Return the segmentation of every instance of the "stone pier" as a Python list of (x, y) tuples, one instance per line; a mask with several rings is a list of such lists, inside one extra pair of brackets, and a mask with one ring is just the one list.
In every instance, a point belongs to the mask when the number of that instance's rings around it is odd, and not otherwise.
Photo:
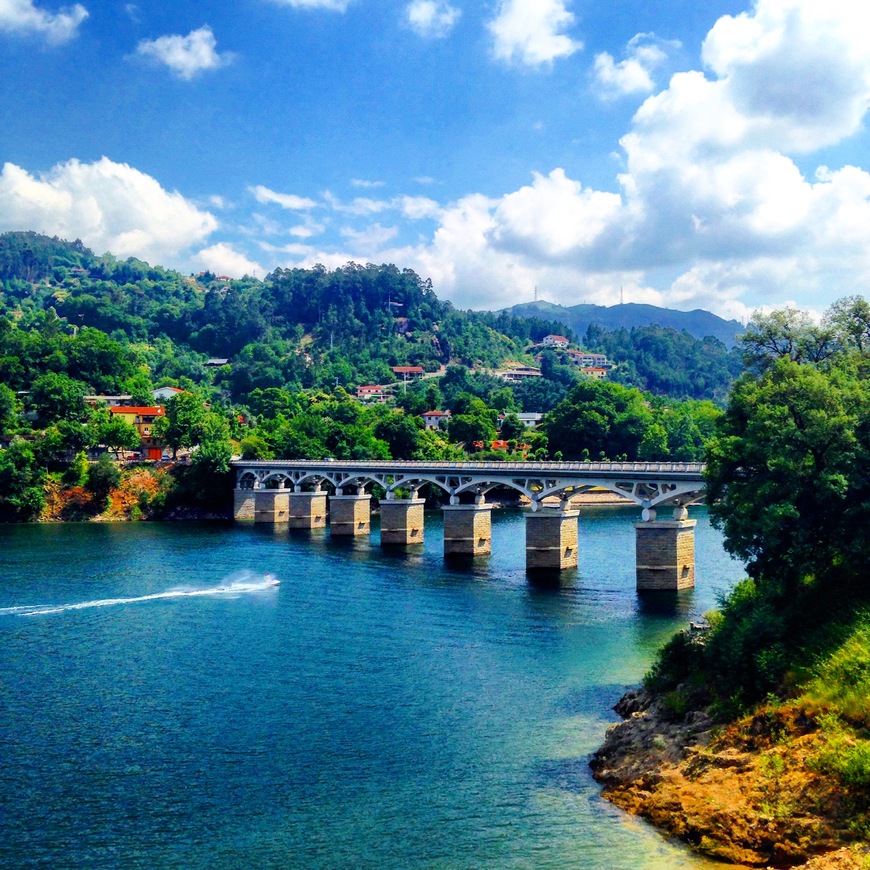
[(243, 489), (238, 488), (234, 490), (233, 520), (255, 520), (256, 506), (256, 501), (255, 494), (258, 491), (252, 488)]
[(319, 490), (314, 492), (297, 492), (289, 493), (289, 528), (294, 529), (317, 529), (326, 527), (327, 507), (327, 493)]
[(688, 519), (685, 508), (676, 508), (673, 520), (657, 521), (654, 510), (644, 510), (644, 521), (636, 524), (636, 572), (637, 591), (677, 591), (694, 587), (695, 580), (694, 530), (697, 521)]
[(448, 505), (443, 507), (444, 551), (445, 556), (453, 555), (472, 556), (485, 555), (491, 553), (491, 520), (492, 504), (477, 503), (470, 505)]
[(286, 523), (289, 519), (289, 490), (283, 489), (258, 489), (254, 491), (255, 506), (254, 521), (260, 523)]
[(371, 495), (365, 494), (355, 494), (347, 495), (338, 493), (329, 499), (330, 517), (329, 521), (331, 534), (335, 536), (364, 536), (369, 534), (371, 530)]
[(425, 500), (420, 498), (409, 499), (385, 499), (380, 502), (381, 524), (381, 544), (404, 546), (422, 544), (424, 540), (424, 510)]
[(578, 566), (578, 521), (579, 511), (559, 508), (545, 508), (526, 514), (526, 571), (552, 571), (563, 570)]

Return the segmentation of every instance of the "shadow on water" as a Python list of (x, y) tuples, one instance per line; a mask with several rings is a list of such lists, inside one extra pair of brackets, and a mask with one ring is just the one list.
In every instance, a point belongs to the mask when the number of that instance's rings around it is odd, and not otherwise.
[(526, 575), (528, 582), (531, 591), (544, 594), (551, 593), (557, 593), (563, 590), (574, 588), (578, 575), (577, 568), (573, 568), (561, 571), (544, 569), (527, 570)]
[(637, 597), (637, 611), (638, 615), (645, 617), (674, 619), (672, 618), (684, 618), (688, 620), (692, 614), (695, 601), (694, 589), (686, 589), (678, 592), (658, 591), (638, 592)]
[(616, 721), (618, 718), (613, 711), (613, 698), (619, 698), (629, 690), (632, 686), (626, 684), (610, 683), (603, 683), (596, 685), (589, 685), (572, 690), (560, 699), (555, 706), (557, 711), (568, 716), (588, 715), (593, 714), (604, 719)]

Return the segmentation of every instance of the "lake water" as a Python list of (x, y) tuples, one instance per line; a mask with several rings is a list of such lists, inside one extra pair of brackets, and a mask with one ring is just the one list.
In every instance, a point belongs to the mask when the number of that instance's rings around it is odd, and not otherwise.
[[(469, 566), (444, 564), (439, 514), (427, 514), (426, 545), (420, 554), (380, 550), (376, 529), (370, 541), (343, 541), (271, 527), (223, 524), (87, 524), (0, 527), (0, 864), (11, 867), (350, 868), (677, 868), (707, 865), (603, 801), (587, 767), (625, 688), (638, 681), (668, 634), (708, 608), (741, 577), (741, 566), (727, 557), (703, 510), (696, 509), (697, 588), (665, 602), (643, 602), (634, 591), (634, 510), (595, 507), (581, 513), (581, 565), (559, 589), (530, 586), (524, 572), (524, 521), (517, 511), (494, 512), (493, 555)], [(262, 588), (265, 572), (280, 578), (280, 587)]]

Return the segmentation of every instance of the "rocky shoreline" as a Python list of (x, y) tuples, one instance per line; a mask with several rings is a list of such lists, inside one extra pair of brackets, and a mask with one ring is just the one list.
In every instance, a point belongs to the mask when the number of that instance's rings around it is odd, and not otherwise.
[(717, 725), (705, 710), (677, 716), (665, 697), (638, 688), (625, 695), (614, 708), (624, 719), (609, 729), (604, 742), (590, 762), (595, 779), (604, 786), (604, 797), (631, 814), (638, 815), (708, 857), (742, 867), (850, 868), (866, 868), (870, 862), (867, 849), (854, 843), (847, 811), (836, 784), (804, 764), (821, 736), (815, 719), (797, 707), (777, 708), (775, 712), (761, 709), (752, 717), (726, 725)]

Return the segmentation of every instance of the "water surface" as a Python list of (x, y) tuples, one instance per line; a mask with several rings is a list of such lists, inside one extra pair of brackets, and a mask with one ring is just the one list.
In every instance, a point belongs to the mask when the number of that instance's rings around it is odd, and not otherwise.
[[(380, 549), (376, 541), (344, 541), (264, 526), (211, 524), (102, 524), (0, 527), (0, 863), (15, 867), (584, 868), (676, 868), (706, 865), (600, 799), (587, 762), (614, 716), (610, 709), (628, 685), (638, 682), (658, 645), (674, 630), (710, 607), (742, 574), (701, 511), (695, 510), (698, 588), (681, 596), (644, 601), (634, 592), (634, 510), (592, 507), (581, 514), (581, 566), (560, 589), (531, 586), (524, 573), (523, 520), (519, 512), (494, 512), (492, 557), (444, 564), (439, 515), (427, 513), (426, 546), (414, 554)], [(264, 573), (278, 576), (281, 586), (264, 588)]]

